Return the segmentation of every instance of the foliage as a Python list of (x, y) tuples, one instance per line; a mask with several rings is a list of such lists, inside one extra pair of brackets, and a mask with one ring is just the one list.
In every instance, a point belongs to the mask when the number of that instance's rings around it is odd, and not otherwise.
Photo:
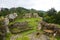
[(9, 14), (10, 14), (10, 12), (8, 8), (1, 8), (0, 15), (1, 16), (5, 16)]
[(12, 34), (10, 33), (6, 33), (6, 40), (10, 40), (10, 38)]
[(60, 24), (60, 17), (59, 19), (60, 15), (60, 12), (56, 13), (58, 12), (53, 8), (51, 8), (51, 9), (47, 11), (47, 13), (43, 18), (43, 20), (47, 22), (52, 23)]
[(15, 22), (12, 22), (8, 25), (14, 24), (16, 22), (23, 22), (27, 21), (29, 25), (29, 26), (33, 27), (31, 26), (36, 27), (37, 26), (37, 22), (38, 22), (42, 19), (40, 18), (29, 18), (25, 19), (27, 18), (24, 18), (20, 19), (16, 19)]
[(55, 23), (60, 24), (60, 10), (55, 16)]
[[(27, 9), (22, 7), (18, 7), (14, 8), (14, 7), (9, 9), (7, 8), (1, 8), (0, 15), (1, 16), (5, 16), (11, 13), (16, 13), (20, 16), (18, 17), (22, 17), (24, 14), (29, 13), (40, 13), (40, 11), (33, 9)], [(43, 12), (43, 11), (42, 10), (42, 12)]]
[(60, 40), (60, 36), (56, 36), (56, 40)]
[(42, 17), (47, 14), (46, 13), (45, 11), (38, 11), (38, 15), (41, 17)]
[(56, 14), (56, 10), (53, 8), (51, 8), (51, 9), (47, 11), (49, 17), (50, 16), (54, 16)]
[[(7, 8), (1, 8), (0, 15), (0, 17), (3, 16), (4, 17), (9, 14), (12, 13), (16, 12), (18, 14), (18, 18), (14, 21), (9, 24), (10, 25), (15, 23), (16, 22), (22, 22), (27, 21), (29, 26), (33, 28), (33, 30), (37, 30), (36, 29), (38, 22), (42, 19), (38, 18), (30, 18), (24, 19), (26, 18), (22, 19), (22, 17), (25, 15), (23, 14), (30, 13), (38, 13), (39, 16), (44, 18), (43, 19), (43, 20), (49, 23), (53, 23), (60, 24), (60, 11), (58, 12), (53, 8), (49, 9), (48, 11), (44, 11), (32, 9), (28, 9), (21, 7), (13, 8), (15, 7), (9, 9)], [(29, 40), (29, 38), (24, 36), (25, 37), (19, 38), (15, 39), (17, 40)], [(7, 34), (6, 35), (6, 40), (10, 40), (11, 34), (9, 33)], [(1, 17), (0, 20), (0, 27), (3, 23), (1, 22), (4, 20), (1, 20)], [(19, 30), (15, 28), (12, 30), (14, 30), (18, 31)], [(57, 39), (58, 40), (60, 40), (58, 36)], [(21, 18), (21, 19), (19, 18), (20, 16)], [(28, 31), (27, 33), (29, 33)], [(24, 31), (24, 33), (25, 33), (25, 32)]]

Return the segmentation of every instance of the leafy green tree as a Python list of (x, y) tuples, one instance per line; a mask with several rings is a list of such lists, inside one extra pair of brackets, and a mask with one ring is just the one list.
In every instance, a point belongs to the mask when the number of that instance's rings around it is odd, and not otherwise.
[(8, 8), (1, 8), (0, 16), (5, 16), (9, 14), (10, 13)]
[(60, 24), (60, 11), (56, 14), (55, 19), (56, 19), (55, 22), (59, 24)]
[(23, 15), (25, 12), (26, 14), (28, 10), (22, 7), (18, 7), (17, 6), (16, 11), (18, 14), (19, 15)]
[(55, 23), (56, 21), (56, 17), (57, 11), (53, 8), (51, 8), (48, 12), (47, 10), (47, 15), (44, 15), (46, 16), (42, 19), (45, 21), (51, 23)]
[(16, 12), (16, 8), (12, 7), (14, 8), (10, 8), (9, 10), (11, 14), (12, 13)]
[(30, 9), (30, 13), (37, 13), (37, 10), (34, 9)]
[(38, 15), (41, 17), (42, 17), (47, 14), (46, 13), (45, 11), (38, 11)]
[(47, 11), (48, 15), (48, 16), (52, 16), (56, 15), (56, 10), (53, 8), (51, 8), (51, 9)]

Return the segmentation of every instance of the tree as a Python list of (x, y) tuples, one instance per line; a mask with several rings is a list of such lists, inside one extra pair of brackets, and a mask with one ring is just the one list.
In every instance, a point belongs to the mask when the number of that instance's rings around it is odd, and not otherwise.
[(9, 14), (10, 13), (8, 8), (1, 8), (0, 16), (5, 16)]
[(18, 15), (22, 15), (27, 12), (25, 11), (28, 10), (22, 7), (18, 7), (17, 6), (16, 11), (18, 14)]
[(37, 13), (37, 10), (34, 9), (30, 9), (30, 13)]
[(38, 11), (38, 15), (41, 17), (42, 17), (47, 14), (46, 13), (45, 11)]
[(60, 24), (60, 11), (56, 14), (55, 19), (56, 19), (55, 22), (59, 24)]
[(14, 8), (11, 8), (9, 9), (10, 13), (15, 13), (16, 12), (16, 8), (12, 7)]
[(44, 21), (51, 23), (55, 23), (56, 21), (56, 17), (57, 11), (53, 8), (51, 8), (51, 9), (47, 11), (47, 15), (44, 17)]
[(51, 8), (51, 9), (47, 11), (48, 15), (48, 16), (52, 16), (56, 15), (56, 10), (53, 8)]

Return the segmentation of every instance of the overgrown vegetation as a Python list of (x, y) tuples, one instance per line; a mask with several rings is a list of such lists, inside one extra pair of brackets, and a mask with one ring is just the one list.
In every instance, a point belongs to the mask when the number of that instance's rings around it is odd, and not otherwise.
[(49, 23), (51, 23), (60, 24), (60, 17), (59, 19), (60, 15), (60, 11), (58, 12), (53, 8), (51, 8), (51, 9), (47, 11), (45, 15), (43, 16), (43, 20)]
[[(0, 26), (3, 25), (2, 21), (4, 20), (1, 20), (1, 17), (5, 17), (5, 16), (10, 14), (13, 13), (17, 13), (18, 15), (17, 19), (16, 19), (12, 22), (9, 23), (9, 26), (17, 22), (23, 22), (27, 21), (30, 28), (31, 26), (32, 30), (28, 30), (29, 31), (25, 34), (29, 34), (30, 32), (30, 31), (34, 32), (32, 31), (36, 31), (36, 26), (37, 28), (38, 22), (42, 19), (40, 18), (32, 18), (34, 17), (30, 18), (23, 18), (24, 14), (28, 13), (32, 13), (32, 14), (36, 13), (41, 17), (43, 18), (43, 21), (45, 21), (49, 23), (51, 23), (60, 24), (60, 11), (57, 12), (54, 8), (49, 9), (48, 11), (44, 11), (32, 9), (27, 9), (22, 7), (19, 7), (15, 8), (9, 8), (11, 9), (6, 8), (2, 8), (0, 12), (0, 18), (1, 22), (0, 20)], [(21, 38), (17, 38), (16, 40), (28, 40), (30, 39), (26, 36), (22, 36)], [(10, 38), (12, 34), (6, 34), (6, 40), (10, 40)], [(13, 28), (14, 31), (19, 31), (20, 29)], [(55, 37), (58, 39), (56, 40), (60, 40), (59, 37)], [(24, 32), (26, 31), (22, 32), (22, 34), (26, 33)], [(60, 25), (58, 25), (59, 26), (60, 28)]]
[(10, 37), (13, 35), (11, 33), (7, 33), (6, 36), (6, 40), (10, 40)]

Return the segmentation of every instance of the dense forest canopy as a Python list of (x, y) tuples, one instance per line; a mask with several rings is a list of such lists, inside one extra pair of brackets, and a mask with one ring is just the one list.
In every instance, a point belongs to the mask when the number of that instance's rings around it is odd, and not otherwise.
[[(40, 13), (40, 11), (33, 9), (28, 9), (21, 7), (17, 7), (15, 8), (9, 8), (11, 9), (5, 8), (1, 8), (0, 15), (1, 16), (5, 16), (11, 13), (17, 12), (16, 13), (20, 15), (21, 15), (25, 13)], [(43, 12), (42, 10), (41, 12)]]

